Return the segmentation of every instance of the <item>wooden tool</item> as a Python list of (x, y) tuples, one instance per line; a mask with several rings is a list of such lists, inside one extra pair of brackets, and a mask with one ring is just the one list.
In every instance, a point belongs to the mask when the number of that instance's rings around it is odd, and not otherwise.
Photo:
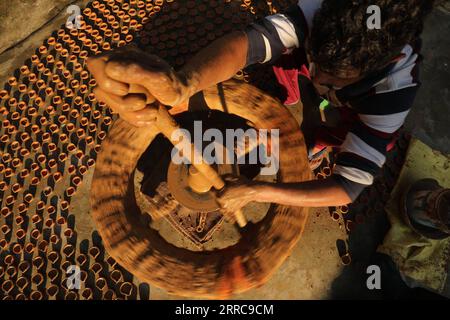
[[(192, 142), (190, 143), (191, 147), (190, 159), (188, 159), (193, 166), (202, 174), (204, 178), (211, 182), (211, 183), (216, 190), (221, 190), (225, 187), (225, 183), (218, 173), (208, 164), (203, 159), (201, 150), (197, 150)], [(155, 124), (164, 136), (175, 145), (180, 142), (172, 138), (174, 132), (178, 130), (182, 135), (183, 141), (188, 141), (189, 137), (183, 135), (183, 130), (179, 130), (180, 127), (173, 117), (169, 113), (165, 106), (159, 103), (157, 119)], [(149, 93), (145, 87), (137, 84), (130, 84), (129, 93), (146, 94), (148, 104), (156, 102), (155, 101), (154, 97)], [(234, 215), (239, 226), (244, 227), (247, 222), (241, 210), (238, 210)]]

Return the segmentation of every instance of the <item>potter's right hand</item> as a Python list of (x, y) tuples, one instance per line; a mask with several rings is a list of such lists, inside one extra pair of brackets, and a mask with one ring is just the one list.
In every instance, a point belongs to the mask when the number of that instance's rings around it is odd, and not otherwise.
[[(179, 74), (163, 60), (153, 55), (148, 54), (134, 47), (129, 46), (89, 58), (87, 64), (89, 70), (96, 79), (98, 86), (93, 90), (98, 100), (106, 103), (113, 111), (118, 113), (124, 120), (136, 126), (147, 126), (153, 124), (156, 119), (157, 109), (149, 104), (156, 99), (164, 105), (177, 106), (188, 100), (192, 92), (183, 77)], [(150, 96), (145, 96), (138, 93), (130, 92), (130, 84), (138, 84), (144, 87)]]

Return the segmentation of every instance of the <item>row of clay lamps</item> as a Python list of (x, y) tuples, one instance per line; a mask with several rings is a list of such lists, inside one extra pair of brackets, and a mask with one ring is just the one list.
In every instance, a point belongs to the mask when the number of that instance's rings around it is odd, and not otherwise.
[[(84, 300), (97, 299), (111, 300), (116, 299), (135, 299), (137, 295), (137, 288), (133, 283), (126, 281), (123, 272), (114, 259), (108, 257), (105, 262), (102, 258), (102, 247), (91, 246), (86, 254), (81, 253), (77, 254), (74, 246), (67, 244), (61, 249), (61, 254), (57, 251), (48, 251), (50, 246), (47, 242), (41, 241), (38, 248), (40, 253), (46, 254), (47, 261), (41, 256), (36, 256), (30, 261), (24, 260), (17, 262), (13, 255), (6, 255), (0, 268), (1, 291), (3, 299), (16, 299), (20, 300), (29, 299), (34, 300), (64, 298), (69, 300), (80, 299)], [(66, 270), (76, 263), (80, 268), (80, 287), (77, 291), (69, 289)]]
[(234, 29), (241, 29), (255, 19), (248, 7), (235, 2), (215, 1), (204, 1), (202, 4), (195, 1), (188, 1), (184, 2), (175, 2), (170, 5), (163, 7), (162, 14), (157, 16), (144, 26), (144, 29), (138, 33), (138, 42), (141, 47), (145, 48), (161, 57), (165, 59), (175, 67), (179, 67), (184, 64), (188, 58), (217, 38)]
[[(0, 142), (3, 152), (1, 156), (0, 169), (3, 178), (0, 187), (3, 198), (0, 212), (2, 221), (9, 221), (0, 227), (0, 248), (6, 254), (0, 264), (1, 292), (6, 299), (45, 299), (49, 298), (80, 299), (104, 298), (109, 299), (134, 297), (137, 290), (134, 284), (126, 281), (124, 275), (111, 258), (101, 262), (100, 253), (104, 248), (92, 247), (85, 254), (77, 250), (76, 232), (68, 225), (68, 211), (71, 199), (83, 181), (83, 177), (95, 164), (95, 158), (114, 118), (105, 105), (97, 102), (91, 91), (96, 84), (84, 67), (85, 59), (91, 55), (125, 45), (133, 40), (135, 32), (142, 32), (144, 24), (158, 17), (159, 31), (164, 34), (162, 29), (170, 19), (176, 29), (184, 29), (185, 25), (178, 23), (182, 16), (175, 11), (167, 15), (165, 11), (178, 6), (201, 24), (199, 16), (203, 15), (212, 21), (205, 23), (205, 29), (186, 29), (185, 41), (190, 34), (204, 40), (195, 47), (189, 47), (189, 53), (193, 53), (204, 44), (227, 31), (227, 27), (219, 28), (227, 20), (244, 25), (250, 21), (248, 13), (252, 9), (250, 5), (232, 7), (231, 14), (220, 1), (203, 2), (215, 10), (208, 9), (194, 1), (179, 3), (175, 2), (163, 7), (164, 1), (93, 1), (82, 13), (81, 29), (75, 30), (63, 28), (56, 31), (15, 74), (0, 93), (0, 113), (4, 115), (0, 130)], [(82, 267), (82, 290), (75, 292), (67, 289), (65, 269), (73, 263)], [(162, 49), (185, 51), (183, 41), (175, 46), (163, 36), (159, 41), (166, 46)]]
[[(60, 127), (64, 126), (66, 132), (59, 135), (58, 144), (46, 142), (61, 129), (56, 123), (51, 123), (48, 118), (52, 115), (62, 102), (61, 96), (55, 95), (55, 92), (71, 97), (78, 87), (81, 94), (86, 95), (91, 87), (95, 86), (95, 81), (91, 79), (78, 61), (77, 57), (83, 59), (87, 57), (87, 52), (82, 50), (70, 36), (62, 29), (57, 32), (58, 40), (53, 37), (47, 40), (48, 47), (41, 46), (38, 51), (31, 59), (32, 66), (21, 66), (19, 79), (11, 78), (8, 82), (9, 88), (14, 94), (18, 92), (17, 99), (13, 97), (7, 99), (8, 92), (1, 91), (0, 101), (8, 101), (8, 108), (1, 106), (2, 112), (8, 115), (9, 119), (3, 121), (1, 143), (13, 153), (21, 146), (17, 141), (9, 142), (12, 137), (16, 138), (18, 133), (17, 126), (31, 129), (31, 140), (29, 133), (25, 132), (20, 133), (21, 142), (31, 141), (29, 149), (22, 147), (18, 153), (20, 158), (14, 158), (8, 153), (2, 153), (3, 167), (7, 179), (12, 178), (30, 151), (38, 152), (45, 145), (47, 152), (58, 153), (67, 148), (67, 153), (77, 151), (75, 155), (80, 159), (83, 155), (82, 151), (76, 149), (76, 145), (69, 143), (65, 149), (62, 144), (69, 141), (79, 143), (80, 139), (84, 138), (85, 145), (90, 146), (95, 142), (94, 151), (98, 151), (100, 147), (99, 142), (94, 140), (93, 135), (85, 137), (86, 130), (82, 127), (89, 127), (88, 132), (93, 133), (99, 140), (103, 140), (106, 135), (106, 131), (102, 130), (96, 135), (97, 128), (96, 123), (91, 123), (87, 117), (79, 117), (78, 111), (83, 99), (78, 96), (72, 99), (72, 106), (66, 103), (61, 106), (62, 111), (70, 113), (70, 117), (80, 121), (66, 124), (69, 115), (59, 115), (58, 120)], [(137, 28), (138, 24), (134, 20), (126, 19), (125, 12), (120, 10), (116, 4), (122, 1), (108, 1), (107, 3), (124, 23), (120, 23), (121, 33), (129, 33), (123, 29), (131, 27)], [(39, 164), (33, 162), (30, 167), (19, 172), (22, 179), (39, 170)], [(42, 168), (39, 172), (40, 177), (32, 177), (31, 185), (36, 185), (39, 178), (45, 178), (53, 166), (50, 159), (49, 164), (50, 168)], [(84, 13), (105, 31), (100, 18), (96, 18), (96, 14), (86, 8)], [(38, 121), (31, 125), (29, 118), (38, 117), (45, 105), (51, 101), (55, 104), (47, 107)], [(95, 0), (93, 7), (98, 9), (103, 15), (107, 14), (104, 5)], [(99, 38), (92, 27), (84, 23), (82, 29)], [(76, 30), (70, 30), (71, 34), (86, 42), (88, 39)], [(20, 100), (28, 93), (27, 103), (33, 102), (35, 107), (28, 108), (27, 104)], [(54, 182), (58, 182), (64, 173), (58, 172), (53, 173)], [(6, 203), (11, 206), (14, 202), (14, 195), (8, 195)], [(16, 183), (12, 190), (15, 195), (23, 187)], [(95, 121), (102, 117), (97, 109), (92, 114)], [(109, 116), (103, 119), (103, 125), (109, 126), (112, 122)], [(74, 72), (80, 72), (80, 79), (69, 79)], [(65, 161), (67, 155), (63, 153), (56, 158), (61, 162)], [(58, 71), (69, 80), (65, 83), (59, 78)], [(89, 114), (89, 104), (84, 104), (81, 109)], [(76, 176), (72, 181), (76, 185), (80, 184), (80, 178)], [(66, 195), (70, 196), (73, 192), (73, 186), (66, 191)], [(92, 103), (95, 98), (90, 92), (87, 97)], [(12, 158), (13, 169), (5, 167)], [(8, 184), (4, 181), (1, 186), (3, 190), (7, 190)], [(80, 81), (89, 80), (88, 85), (80, 85)], [(94, 165), (93, 159), (88, 159), (88, 166)], [(71, 72), (64, 68), (72, 64)], [(27, 117), (22, 117), (22, 113), (17, 111), (27, 112)], [(114, 22), (115, 18), (111, 16), (107, 21)], [(124, 9), (130, 9), (128, 4), (123, 4)], [(36, 91), (46, 97), (37, 97)], [(138, 6), (142, 8), (144, 3), (140, 1)], [(77, 125), (82, 125), (74, 133)], [(64, 60), (57, 62), (55, 57)], [(46, 132), (40, 130), (46, 126)], [(69, 50), (63, 47), (68, 44)], [(74, 88), (64, 88), (68, 85)], [(49, 86), (51, 81), (54, 87)], [(49, 52), (55, 53), (53, 57)], [(16, 85), (18, 90), (13, 90)], [(6, 209), (2, 211), (6, 214)]]
[[(56, 89), (63, 90), (66, 95), (73, 96), (71, 88), (64, 90), (64, 85), (60, 80), (58, 75), (51, 72), (56, 72), (57, 64), (50, 70), (54, 61), (53, 55), (44, 55), (48, 53), (47, 47), (42, 47), (38, 50), (41, 56), (34, 55), (31, 60), (31, 66), (24, 66), (20, 68), (20, 76), (18, 80), (14, 77), (9, 80), (9, 88), (13, 93), (20, 92), (19, 99), (23, 98), (23, 94), (27, 88), (26, 83), (30, 86), (38, 84), (37, 90), (44, 96), (36, 97), (35, 89), (30, 91), (28, 102), (34, 102), (34, 107), (29, 108), (20, 101), (18, 105), (16, 98), (8, 98), (8, 92), (1, 91), (1, 101), (8, 101), (9, 110), (7, 119), (3, 121), (1, 130), (3, 134), (0, 140), (8, 152), (1, 154), (6, 178), (12, 178), (30, 152), (36, 153), (41, 151), (48, 155), (58, 155), (46, 163), (46, 157), (42, 154), (35, 159), (38, 163), (34, 162), (27, 168), (21, 170), (19, 175), (22, 181), (29, 176), (31, 184), (35, 186), (39, 183), (39, 179), (44, 179), (51, 173), (53, 186), (62, 178), (64, 172), (53, 172), (58, 163), (63, 165), (72, 152), (79, 160), (84, 157), (83, 151), (90, 145), (95, 152), (99, 150), (100, 146), (99, 142), (106, 136), (106, 130), (100, 130), (97, 134), (97, 126), (102, 114), (97, 110), (91, 112), (89, 104), (80, 105), (85, 100), (78, 95), (72, 101), (72, 105), (67, 104), (59, 105), (63, 102), (60, 96), (54, 95)], [(29, 69), (38, 72), (40, 76), (44, 75), (51, 80), (54, 87), (48, 86), (42, 79), (38, 81), (35, 73), (31, 73)], [(58, 44), (55, 38), (50, 38), (47, 42), (50, 48), (54, 47), (58, 50)], [(19, 183), (14, 183), (11, 191), (16, 194), (24, 186)], [(58, 116), (57, 121), (49, 121), (57, 109), (62, 110), (63, 114)], [(111, 124), (111, 117), (102, 118), (103, 129)], [(13, 195), (9, 194), (6, 199), (6, 204), (11, 206), (15, 200)], [(91, 103), (95, 101), (95, 96), (88, 94), (87, 85), (84, 92)], [(73, 185), (66, 190), (66, 196), (70, 197), (75, 192)], [(87, 81), (89, 77), (88, 72), (79, 70), (82, 79)], [(81, 181), (79, 177), (74, 177), (72, 182), (77, 186)], [(71, 80), (71, 85), (76, 88), (79, 84), (78, 80)], [(79, 110), (92, 118), (80, 117)], [(50, 105), (42, 112), (45, 106), (50, 100), (55, 106)], [(88, 165), (93, 166), (95, 161), (89, 158)], [(91, 88), (95, 83), (92, 79), (88, 83)], [(26, 131), (17, 133), (17, 126)], [(12, 168), (5, 168), (11, 160)], [(3, 181), (3, 190), (8, 186)], [(45, 59), (45, 63), (40, 63), (41, 59)], [(47, 167), (38, 165), (47, 163)], [(82, 69), (80, 64), (75, 69)], [(25, 111), (27, 116), (21, 117)], [(92, 134), (86, 136), (86, 131)], [(15, 140), (9, 143), (11, 137)], [(57, 143), (52, 142), (57, 138)], [(23, 107), (19, 109), (21, 102)], [(14, 185), (18, 189), (14, 191)], [(67, 69), (64, 73), (69, 73)], [(35, 173), (33, 177), (30, 173)]]
[[(8, 117), (2, 124), (2, 133), (0, 141), (7, 150), (15, 153), (20, 147), (19, 158), (13, 158), (17, 154), (2, 153), (3, 167), (7, 179), (12, 178), (30, 151), (38, 152), (42, 149), (47, 152), (60, 153), (64, 148), (69, 152), (77, 151), (76, 156), (80, 159), (84, 155), (72, 141), (79, 145), (82, 138), (85, 146), (92, 146), (95, 141), (94, 151), (98, 152), (100, 147), (99, 142), (105, 138), (106, 134), (105, 130), (98, 131), (96, 123), (103, 116), (97, 109), (92, 114), (93, 121), (85, 117), (80, 117), (79, 110), (86, 114), (91, 114), (89, 104), (80, 105), (87, 98), (91, 104), (95, 99), (92, 93), (88, 93), (95, 84), (94, 79), (89, 79), (89, 75), (77, 60), (87, 58), (87, 51), (83, 51), (63, 28), (57, 32), (58, 38), (51, 37), (47, 41), (47, 46), (41, 46), (36, 54), (31, 59), (31, 65), (26, 65), (20, 68), (19, 80), (13, 77), (8, 80), (8, 89), (12, 91), (11, 98), (6, 90), (0, 92), (1, 110)], [(39, 164), (33, 162), (29, 168), (19, 171), (22, 179), (39, 170)], [(123, 29), (131, 27), (137, 28), (138, 24), (133, 20), (121, 19), (130, 24), (120, 23), (121, 33), (129, 33)], [(95, 13), (85, 9), (85, 13), (105, 31)], [(52, 143), (47, 143), (59, 130), (63, 126), (65, 132), (59, 135), (58, 144)], [(86, 42), (89, 38), (75, 30), (70, 30), (71, 34)], [(50, 117), (55, 113), (55, 109), (62, 109), (63, 114), (58, 116), (57, 122), (51, 121)], [(41, 168), (39, 175), (44, 179), (53, 165), (49, 160), (50, 168)], [(82, 29), (99, 38), (92, 27), (84, 23)], [(63, 101), (61, 95), (73, 97), (71, 105), (67, 104), (60, 105)], [(29, 148), (24, 147), (17, 141), (9, 142), (12, 138), (16, 139), (19, 133), (23, 144), (29, 141)], [(92, 4), (97, 8), (106, 15), (105, 7), (97, 1)], [(102, 119), (102, 124), (107, 127), (112, 123), (112, 119), (107, 117)], [(53, 172), (54, 183), (60, 180), (63, 173)], [(119, 17), (125, 18), (125, 12), (112, 7)], [(62, 163), (68, 156), (61, 152), (57, 159)], [(7, 195), (7, 205), (13, 205), (14, 196)], [(77, 72), (81, 75), (79, 79), (73, 79), (72, 75)], [(75, 177), (72, 182), (76, 185), (80, 183), (79, 178)], [(17, 193), (23, 187), (18, 184), (17, 190), (13, 189), (13, 193)], [(121, 2), (108, 1), (108, 5), (112, 6)], [(14, 169), (6, 167), (10, 159)], [(32, 177), (32, 184), (36, 184), (38, 177)], [(73, 192), (73, 187), (65, 193), (70, 196)], [(3, 182), (1, 188), (7, 190), (7, 183)], [(93, 166), (93, 159), (88, 159), (88, 165)], [(31, 132), (21, 132), (17, 129), (27, 129)], [(58, 72), (68, 81), (62, 81)], [(74, 97), (74, 91), (83, 95)], [(80, 86), (80, 80), (88, 83)], [(71, 63), (71, 70), (65, 69)], [(93, 134), (86, 137), (86, 131)], [(109, 22), (115, 22), (110, 17)], [(68, 142), (66, 149), (63, 145)], [(68, 44), (69, 50), (64, 48)], [(65, 88), (69, 85), (73, 88)], [(69, 123), (68, 120), (76, 120)]]
[[(322, 165), (317, 169), (316, 178), (320, 180), (322, 179), (326, 179), (332, 175), (335, 164), (331, 164), (328, 160), (324, 160), (324, 162), (328, 162), (324, 165)], [(330, 211), (330, 216), (334, 221), (338, 222), (342, 221), (343, 217), (343, 215), (347, 214), (349, 212), (349, 208), (346, 204), (342, 206), (336, 207), (331, 210)], [(349, 226), (352, 222), (350, 221)]]
[[(0, 91), (0, 113), (4, 116), (0, 128), (0, 143), (2, 150), (0, 165), (2, 202), (0, 212), (0, 221), (6, 221), (0, 227), (0, 251), (4, 259), (0, 263), (0, 296), (4, 299), (111, 299), (127, 298), (136, 295), (136, 286), (125, 280), (121, 270), (110, 257), (106, 263), (100, 260), (101, 247), (91, 247), (86, 254), (77, 252), (76, 232), (68, 225), (68, 212), (71, 199), (81, 184), (84, 176), (95, 164), (95, 158), (113, 120), (110, 110), (103, 104), (96, 101), (92, 91), (96, 84), (84, 67), (86, 58), (91, 55), (125, 45), (133, 40), (135, 31), (140, 31), (149, 18), (161, 10), (162, 1), (147, 2), (146, 1), (94, 1), (84, 10), (80, 30), (62, 28), (56, 31), (8, 81), (4, 90)], [(65, 285), (67, 268), (74, 263), (81, 266), (82, 289), (78, 292), (68, 290)]]

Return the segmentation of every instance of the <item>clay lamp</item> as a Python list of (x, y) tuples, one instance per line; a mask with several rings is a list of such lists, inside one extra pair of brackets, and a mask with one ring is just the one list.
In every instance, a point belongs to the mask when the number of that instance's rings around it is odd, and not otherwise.
[(9, 135), (5, 134), (0, 137), (0, 142), (5, 143), (7, 143), (9, 140)]
[(94, 152), (98, 154), (101, 150), (101, 146), (102, 145), (98, 144), (94, 146)]
[(73, 123), (68, 123), (65, 127), (65, 128), (67, 131), (69, 133), (75, 130), (76, 127), (75, 126)]
[[(43, 293), (37, 290), (35, 291), (33, 291), (30, 295), (30, 300), (33, 300), (38, 301), (43, 299)], [(43, 279), (42, 275), (35, 275), (33, 278), (33, 282), (37, 284), (35, 285), (39, 285), (42, 284), (43, 280)]]
[(59, 271), (56, 269), (52, 269), (47, 273), (49, 274), (47, 274), (49, 278), (51, 281), (51, 282), (55, 281), (58, 277), (59, 275)]
[(65, 233), (63, 233), (66, 238), (69, 239), (73, 237), (74, 233), (74, 232), (71, 228), (67, 228), (64, 232)]
[(16, 98), (9, 98), (8, 102), (8, 106), (11, 108), (16, 108), (17, 106), (17, 102)]
[[(5, 239), (0, 239), (0, 249), (1, 247), (4, 251), (8, 246), (8, 241)], [(2, 269), (1, 265), (0, 268), (0, 276), (1, 278)]]
[(82, 254), (78, 255), (78, 256), (76, 260), (80, 266), (80, 267), (84, 266), (84, 265), (87, 261), (88, 260), (85, 254)]
[(19, 214), (27, 213), (25, 212), (28, 210), (28, 206), (27, 208), (26, 204), (22, 203), (20, 205), (19, 203), (18, 210)]
[(14, 283), (10, 280), (5, 280), (2, 284), (1, 288), (3, 292), (7, 295), (14, 289)]
[(85, 139), (87, 145), (89, 146), (93, 144), (94, 142), (94, 138), (91, 136), (87, 136)]
[(84, 130), (85, 129), (78, 129), (76, 132), (78, 139), (80, 139), (84, 137), (86, 133)]
[(23, 252), (23, 248), (21, 244), (17, 243), (15, 244), (14, 244), (12, 248), (12, 252), (17, 255), (21, 254)]
[(60, 259), (60, 256), (58, 252), (54, 251), (53, 251), (48, 254), (48, 258), (51, 263), (54, 264)]
[(98, 276), (103, 270), (103, 268), (101, 264), (97, 262), (93, 264), (90, 268), (94, 273), (94, 274)]
[[(47, 294), (50, 298), (56, 298), (56, 297), (59, 292), (59, 290), (58, 286), (54, 285), (49, 286), (46, 290)], [(53, 279), (52, 281), (54, 281)]]
[(7, 196), (5, 200), (5, 204), (8, 206), (12, 205), (15, 201), (15, 197), (11, 195), (9, 196)]
[(63, 115), (62, 115), (57, 118), (59, 119), (57, 119), (59, 124), (62, 125), (66, 123), (67, 121), (67, 117)]
[(13, 256), (9, 254), (5, 256), (3, 262), (4, 260), (4, 264), (6, 264), (8, 266), (13, 264), (15, 260)]
[(50, 242), (54, 245), (58, 245), (56, 244), (60, 243), (61, 240), (59, 236), (55, 234), (54, 234), (50, 236)]
[(47, 157), (43, 154), (39, 154), (41, 155), (38, 155), (37, 159), (38, 163), (41, 163), (39, 164), (44, 165), (46, 163), (47, 159)]
[(65, 211), (66, 210), (68, 209), (70, 204), (69, 203), (68, 201), (63, 200), (62, 202), (61, 200), (60, 207), (61, 205), (61, 210)]
[[(43, 276), (39, 273), (37, 273), (31, 277), (33, 278), (31, 279), (34, 284), (36, 284), (36, 286), (40, 286), (43, 282), (44, 280)], [(35, 300), (39, 300), (41, 299), (37, 299)], [(38, 292), (37, 290), (36, 292)]]
[(32, 172), (36, 172), (40, 167), (37, 163), (33, 162), (31, 165), (31, 170)]
[(58, 217), (60, 218), (56, 219), (56, 223), (60, 226), (65, 225), (67, 222), (66, 218), (62, 217)]
[(36, 214), (34, 214), (31, 219), (32, 223), (36, 225), (37, 224), (41, 222), (42, 221), (42, 217), (41, 219), (40, 215)]
[(92, 300), (93, 298), (93, 293), (92, 289), (88, 288), (85, 288), (82, 292), (81, 297), (82, 295), (83, 299), (88, 300)]
[(12, 177), (14, 173), (12, 169), (10, 168), (6, 168), (4, 172), (4, 177), (6, 178), (10, 178)]
[(117, 284), (123, 281), (123, 276), (121, 271), (119, 270), (113, 270), (110, 274), (110, 276), (114, 283)]
[(33, 143), (32, 141), (31, 148), (32, 150), (36, 152), (37, 151), (41, 148), (41, 144), (39, 142), (35, 141)]
[(36, 210), (40, 213), (42, 213), (45, 208), (45, 202), (43, 201), (38, 201), (38, 203), (36, 205)]
[(11, 126), (7, 129), (7, 133), (10, 135), (14, 135), (13, 134), (17, 133), (17, 128), (13, 125)]
[(107, 283), (105, 278), (101, 277), (97, 279), (95, 283), (97, 289), (101, 291), (103, 291), (107, 290)]
[(116, 295), (114, 291), (111, 289), (107, 289), (109, 290), (106, 290), (102, 296), (102, 300), (112, 300), (116, 299)]
[(22, 161), (18, 158), (14, 158), (11, 162), (11, 163), (14, 169), (15, 167), (15, 169), (18, 168), (22, 163)]
[(38, 250), (43, 253), (46, 253), (48, 248), (48, 244), (47, 240), (40, 240), (38, 246)]
[(86, 166), (82, 165), (83, 166), (80, 166), (78, 170), (79, 170), (79, 173), (83, 176), (87, 173), (88, 169)]
[(26, 231), (22, 229), (18, 229), (16, 232), (16, 236), (18, 240), (19, 240), (23, 239), (26, 235)]
[(11, 228), (7, 225), (6, 224), (4, 225), (0, 228), (1, 232), (5, 235), (9, 234), (11, 232)]
[(80, 177), (76, 176), (74, 177), (73, 177), (71, 181), (72, 181), (72, 184), (76, 187), (77, 187), (82, 183), (82, 179)]
[(76, 167), (74, 165), (70, 165), (68, 169), (68, 171), (69, 175), (73, 175), (76, 171)]
[(71, 262), (66, 260), (66, 261), (63, 262), (60, 267), (61, 270), (67, 270), (72, 264)]
[(18, 268), (19, 272), (21, 272), (21, 274), (25, 274), (30, 268), (30, 263), (28, 261), (24, 260), (19, 263)]
[(96, 110), (94, 110), (93, 114), (93, 118), (96, 120), (100, 118), (101, 116), (101, 115), (100, 111)]
[(39, 56), (35, 54), (34, 53), (31, 57), (31, 60), (32, 64), (36, 65), (37, 64), (40, 62)]
[(58, 156), (58, 160), (60, 163), (64, 163), (67, 159), (67, 154), (64, 153), (60, 153)]
[(101, 252), (99, 248), (95, 246), (89, 249), (89, 254), (93, 259), (97, 259), (99, 256)]
[(128, 282), (125, 282), (121, 284), (119, 289), (120, 293), (127, 297), (131, 296), (133, 292), (134, 286), (134, 285)]
[(114, 268), (117, 264), (117, 263), (114, 258), (110, 257), (109, 256), (106, 260), (107, 264), (112, 268)]
[(19, 149), (20, 147), (20, 143), (17, 141), (13, 141), (10, 146), (11, 148), (11, 150), (15, 151)]
[(38, 240), (41, 234), (39, 230), (35, 228), (35, 229), (32, 230), (30, 234), (31, 236), (34, 240)]
[(5, 181), (0, 181), (0, 191), (4, 191), (3, 192), (7, 190), (9, 186)]
[(43, 258), (39, 256), (38, 256), (33, 259), (33, 266), (35, 266), (37, 270), (41, 269), (44, 266), (45, 262)]
[(17, 274), (17, 270), (15, 266), (8, 266), (6, 270), (6, 274), (8, 275), (10, 279), (14, 278)]
[(95, 160), (93, 159), (89, 159), (87, 162), (87, 165), (89, 168), (93, 168), (91, 167), (95, 166)]
[(34, 198), (32, 194), (31, 193), (27, 193), (24, 197), (24, 201), (28, 204), (30, 204), (33, 200)]
[(27, 243), (24, 248), (24, 251), (28, 254), (33, 254), (33, 253), (35, 249), (35, 247), (33, 243)]

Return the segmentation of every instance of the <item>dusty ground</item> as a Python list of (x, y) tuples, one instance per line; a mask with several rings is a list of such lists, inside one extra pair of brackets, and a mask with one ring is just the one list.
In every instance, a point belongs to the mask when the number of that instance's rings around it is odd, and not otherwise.
[[(291, 255), (270, 281), (262, 287), (234, 297), (238, 299), (307, 299), (346, 298), (381, 297), (368, 292), (364, 287), (363, 265), (367, 265), (386, 228), (383, 218), (359, 226), (356, 237), (360, 240), (355, 244), (354, 267), (344, 268), (340, 261), (336, 248), (336, 239), (345, 239), (345, 232), (341, 226), (331, 220), (327, 209), (318, 209), (312, 211), (304, 234)], [(423, 37), (423, 54), (425, 58), (421, 72), (422, 87), (413, 109), (407, 120), (407, 128), (429, 145), (446, 153), (450, 152), (449, 110), (450, 106), (450, 37), (450, 0), (434, 10), (427, 23)], [(71, 1), (53, 1), (50, 6), (48, 1), (19, 1), (13, 0), (0, 4), (0, 18), (2, 25), (0, 32), (0, 81), (4, 82), (12, 73), (54, 29), (64, 21), (64, 6)], [(90, 184), (88, 179), (73, 204), (73, 210), (80, 214), (76, 217), (79, 237), (91, 239), (92, 227), (87, 199)], [(176, 298), (159, 289), (151, 287), (150, 292), (153, 299)], [(16, 20), (11, 20), (13, 16), (25, 22), (17, 28)], [(29, 10), (28, 2), (35, 5), (34, 10)]]

